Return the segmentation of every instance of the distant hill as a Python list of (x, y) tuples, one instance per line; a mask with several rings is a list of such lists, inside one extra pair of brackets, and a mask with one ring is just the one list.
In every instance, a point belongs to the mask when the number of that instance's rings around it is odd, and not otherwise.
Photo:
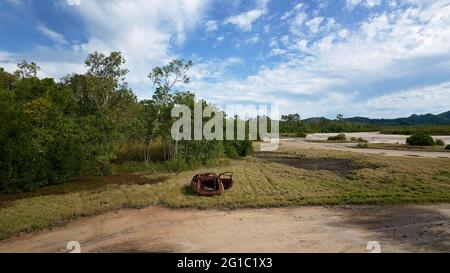
[[(448, 111), (437, 115), (431, 114), (418, 115), (414, 114), (409, 117), (404, 118), (388, 119), (372, 119), (365, 117), (360, 117), (344, 118), (344, 120), (355, 123), (375, 125), (394, 126), (417, 125), (450, 125), (450, 111)], [(316, 122), (322, 120), (330, 120), (323, 117), (315, 117), (303, 120), (306, 122)]]

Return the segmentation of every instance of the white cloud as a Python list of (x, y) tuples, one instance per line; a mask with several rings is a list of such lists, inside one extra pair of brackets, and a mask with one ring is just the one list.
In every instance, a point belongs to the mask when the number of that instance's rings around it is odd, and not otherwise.
[(260, 9), (255, 9), (227, 18), (225, 21), (226, 24), (233, 24), (239, 27), (241, 30), (246, 31), (251, 31), (252, 29), (252, 24), (259, 18), (264, 14), (264, 11)]
[(293, 13), (300, 10), (304, 8), (304, 4), (303, 3), (300, 3), (296, 4), (293, 8), (293, 9), (287, 11), (279, 18), (282, 20), (288, 19)]
[(230, 72), (227, 70), (231, 67), (242, 64), (244, 62), (240, 57), (233, 56), (223, 59), (214, 59), (206, 61), (198, 60), (194, 60), (195, 65), (193, 67), (190, 73), (192, 80), (195, 82), (215, 81), (222, 80), (230, 77), (226, 74)]
[(306, 22), (306, 24), (309, 28), (310, 32), (315, 33), (317, 33), (319, 30), (322, 23), (324, 19), (323, 17), (316, 17)]
[(273, 56), (282, 55), (286, 53), (287, 51), (287, 50), (276, 47), (274, 48), (272, 48), (271, 52), (270, 50), (270, 55)]
[(57, 32), (50, 29), (43, 25), (39, 25), (38, 27), (37, 25), (37, 30), (39, 31), (48, 38), (54, 42), (60, 44), (66, 44), (68, 43), (63, 35)]
[[(289, 36), (278, 33), (271, 39), (265, 39), (271, 33), (243, 36), (242, 43), (268, 41), (267, 55), (278, 56), (276, 64), (267, 63), (250, 76), (243, 78), (236, 77), (234, 67), (244, 66), (244, 61), (236, 57), (207, 60), (194, 60), (195, 65), (192, 71), (192, 90), (213, 103), (278, 103), (284, 113), (299, 112), (304, 116), (326, 115), (333, 116), (338, 112), (348, 115), (379, 115), (384, 117), (405, 115), (425, 109), (438, 112), (450, 105), (448, 72), (450, 68), (450, 8), (448, 0), (407, 0), (401, 1), (389, 0), (390, 9), (382, 13), (373, 13), (358, 25), (342, 27), (335, 18), (315, 15), (299, 3), (281, 22), (289, 27)], [(151, 95), (150, 83), (144, 80), (153, 66), (163, 64), (175, 57), (179, 57), (173, 48), (183, 44), (190, 31), (199, 25), (204, 29), (215, 32), (219, 26), (215, 20), (205, 21), (203, 16), (208, 3), (198, 0), (133, 1), (112, 0), (108, 1), (85, 1), (75, 8), (66, 6), (68, 11), (80, 17), (87, 28), (87, 42), (71, 44), (63, 35), (43, 26), (38, 27), (39, 31), (54, 42), (65, 45), (66, 50), (38, 52), (34, 55), (24, 56), (0, 52), (0, 65), (9, 70), (15, 70), (15, 64), (23, 58), (37, 61), (43, 69), (40, 75), (59, 78), (67, 72), (84, 72), (83, 59), (87, 53), (95, 50), (105, 52), (116, 50), (122, 51), (127, 60), (127, 66), (130, 70), (128, 82), (149, 88), (145, 93), (137, 93), (141, 99)], [(260, 2), (255, 8), (228, 18), (235, 25), (245, 31), (252, 30), (255, 22), (267, 13), (266, 2)], [(347, 0), (347, 6), (370, 8), (380, 1), (366, 0)], [(223, 42), (227, 34), (217, 33), (216, 42)], [(413, 3), (414, 7), (406, 7), (405, 2)], [(272, 25), (274, 34), (277, 29), (277, 25)], [(233, 44), (237, 48), (241, 44)]]
[(199, 23), (205, 8), (208, 3), (200, 0), (176, 0), (154, 1), (139, 0), (133, 1), (112, 0), (108, 1), (84, 1), (74, 12), (83, 18), (87, 29), (88, 41), (79, 47), (86, 53), (94, 51), (108, 52), (115, 50), (121, 51), (127, 60), (126, 64), (130, 71), (128, 78), (129, 83), (140, 83), (145, 80), (148, 73), (154, 65), (159, 65), (167, 62), (177, 56), (170, 51), (173, 43), (180, 45), (185, 41), (187, 33)]
[[(440, 113), (449, 110), (450, 82), (447, 82), (442, 84), (410, 90), (401, 91), (394, 94), (385, 95), (371, 99), (362, 105), (371, 109), (381, 117), (384, 115), (407, 116), (413, 113)], [(398, 105), (407, 105), (408, 109), (403, 109)]]
[[(351, 10), (357, 6), (361, 5), (367, 8), (370, 8), (381, 5), (382, 0), (346, 0), (346, 3), (347, 9)], [(395, 6), (396, 5), (395, 0), (389, 0), (389, 3), (387, 3), (391, 6)]]
[(231, 24), (235, 25), (244, 31), (251, 31), (253, 23), (257, 20), (267, 12), (267, 6), (268, 0), (259, 0), (256, 8), (239, 14), (228, 17), (224, 22), (226, 24)]
[(365, 5), (368, 7), (372, 7), (376, 6), (381, 5), (381, 0), (366, 0)]
[[(14, 71), (17, 63), (23, 59), (37, 62), (42, 69), (38, 76), (59, 78), (68, 73), (85, 71), (84, 60), (88, 53), (95, 51), (106, 53), (118, 50), (122, 52), (127, 61), (125, 65), (130, 71), (126, 80), (134, 87), (137, 94), (141, 99), (150, 97), (152, 88), (147, 76), (154, 65), (162, 65), (175, 58), (182, 57), (174, 53), (173, 47), (183, 44), (189, 32), (202, 21), (205, 8), (209, 5), (208, 1), (196, 0), (175, 0), (153, 1), (142, 0), (128, 1), (116, 0), (102, 1), (96, 0), (80, 2), (77, 6), (78, 1), (67, 2), (63, 0), (59, 2), (64, 4), (57, 6), (80, 20), (85, 28), (83, 30), (87, 40), (82, 43), (69, 43), (63, 35), (43, 26), (38, 26), (38, 30), (47, 37), (57, 43), (66, 45), (58, 49), (38, 47), (32, 52), (20, 54), (13, 54), (8, 60), (0, 61), (0, 66), (4, 67), (9, 71)], [(68, 5), (73, 3), (77, 8)]]
[(355, 7), (363, 2), (363, 0), (346, 0), (346, 5), (349, 10), (353, 9)]
[(303, 35), (303, 33), (301, 31), (301, 29), (308, 17), (307, 13), (303, 11), (299, 11), (291, 21), (290, 24), (290, 29), (289, 27), (290, 32), (296, 35)]
[(245, 43), (248, 44), (254, 44), (256, 43), (261, 39), (257, 36), (252, 36), (254, 37), (250, 37), (246, 39), (245, 38)]
[[(390, 117), (424, 111), (440, 112), (446, 110), (450, 104), (448, 73), (450, 69), (450, 33), (447, 29), (450, 24), (450, 8), (449, 1), (409, 0), (418, 1), (415, 6), (372, 15), (354, 30), (338, 27), (335, 21), (330, 31), (325, 27), (330, 22), (329, 18), (316, 17), (308, 20), (299, 20), (312, 32), (311, 37), (305, 35), (291, 36), (293, 45), (285, 51), (275, 39), (270, 42), (271, 50), (269, 54), (290, 54), (287, 60), (272, 67), (263, 67), (256, 73), (242, 80), (232, 79), (221, 81), (213, 84), (195, 82), (196, 90), (216, 103), (247, 101), (258, 103), (279, 103), (283, 113), (300, 112), (305, 116), (320, 115), (334, 116), (338, 111), (348, 115), (361, 115)], [(227, 97), (222, 96), (220, 90), (227, 90)], [(320, 32), (320, 36), (313, 33)]]
[(208, 20), (210, 21), (207, 21), (205, 25), (206, 27), (206, 31), (210, 32), (213, 31), (217, 30), (218, 29), (218, 25), (217, 21), (213, 20)]
[(66, 1), (68, 5), (73, 6), (77, 6), (81, 5), (81, 0), (68, 0)]
[(319, 5), (317, 6), (321, 9), (324, 9), (328, 7), (329, 5), (329, 4), (328, 0), (319, 0)]
[(58, 80), (64, 76), (71, 73), (83, 73), (87, 70), (83, 62), (83, 57), (79, 58), (77, 55), (73, 55), (68, 59), (66, 57), (72, 53), (67, 51), (57, 52), (49, 48), (40, 48), (40, 50), (33, 54), (29, 54), (25, 55), (17, 53), (12, 53), (0, 52), (0, 67), (4, 67), (6, 71), (13, 72), (17, 69), (17, 64), (23, 60), (32, 61), (36, 61), (41, 69), (38, 73), (38, 77), (44, 78), (49, 77)]

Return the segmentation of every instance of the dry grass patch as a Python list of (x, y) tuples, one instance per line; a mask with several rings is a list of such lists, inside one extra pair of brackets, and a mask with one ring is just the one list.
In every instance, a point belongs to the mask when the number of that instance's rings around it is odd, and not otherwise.
[[(391, 157), (334, 151), (304, 150), (282, 152), (300, 160), (311, 160), (340, 159), (349, 161), (353, 167), (344, 174), (330, 170), (311, 170), (267, 161), (254, 157), (230, 161), (227, 166), (206, 168), (173, 174), (163, 182), (150, 185), (109, 185), (100, 191), (85, 191), (63, 194), (56, 194), (27, 198), (9, 202), (7, 206), (0, 209), (0, 235), (4, 238), (18, 232), (35, 230), (59, 224), (80, 216), (90, 215), (125, 207), (142, 207), (154, 204), (163, 204), (172, 208), (190, 207), (203, 209), (212, 208), (229, 209), (249, 207), (264, 207), (310, 205), (361, 204), (385, 204), (450, 202), (450, 159)], [(190, 181), (194, 174), (205, 171), (218, 173), (226, 171), (234, 172), (235, 185), (223, 195), (208, 198), (195, 195), (190, 188)]]

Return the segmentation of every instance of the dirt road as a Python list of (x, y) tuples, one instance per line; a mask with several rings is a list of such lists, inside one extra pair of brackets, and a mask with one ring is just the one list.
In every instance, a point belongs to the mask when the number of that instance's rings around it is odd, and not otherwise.
[(173, 210), (156, 206), (138, 210), (122, 210), (77, 220), (65, 226), (34, 234), (27, 234), (0, 243), (0, 252), (67, 252), (66, 246), (69, 241), (78, 241), (81, 245), (81, 252), (369, 252), (366, 248), (369, 241), (379, 241), (382, 252), (450, 252), (450, 204), (427, 206), (380, 206), (312, 207), (251, 209), (227, 211), (207, 210), (202, 211), (187, 209)]
[[(443, 158), (450, 158), (450, 152), (440, 152), (418, 151), (395, 150), (381, 149), (360, 149), (353, 147), (357, 144), (351, 143), (323, 143), (311, 142), (307, 140), (322, 140), (313, 138), (315, 137), (311, 137), (306, 139), (298, 138), (284, 138), (280, 139), (280, 144), (287, 148), (308, 149), (334, 150), (341, 151), (348, 151), (353, 152), (375, 154), (391, 156), (403, 156), (420, 157)], [(382, 142), (372, 142), (375, 143), (384, 143)]]

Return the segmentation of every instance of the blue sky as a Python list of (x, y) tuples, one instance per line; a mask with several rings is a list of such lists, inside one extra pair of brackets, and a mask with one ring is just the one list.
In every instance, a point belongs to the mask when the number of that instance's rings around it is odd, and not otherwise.
[(69, 73), (86, 71), (83, 62), (88, 52), (121, 50), (127, 60), (127, 66), (130, 71), (127, 80), (140, 99), (152, 97), (153, 88), (146, 76), (154, 65), (161, 65), (175, 58), (193, 59), (195, 65), (191, 72), (192, 82), (188, 88), (207, 100), (219, 105), (236, 104), (278, 104), (282, 113), (300, 113), (302, 117), (321, 116), (334, 117), (339, 113), (349, 116), (389, 117), (407, 116), (413, 113), (438, 113), (450, 110), (450, 0), (314, 0), (307, 1), (251, 0), (139, 0), (133, 1), (111, 0), (0, 0), (0, 66), (13, 72), (16, 63), (23, 59), (38, 62), (42, 69), (39, 76), (59, 78)]

